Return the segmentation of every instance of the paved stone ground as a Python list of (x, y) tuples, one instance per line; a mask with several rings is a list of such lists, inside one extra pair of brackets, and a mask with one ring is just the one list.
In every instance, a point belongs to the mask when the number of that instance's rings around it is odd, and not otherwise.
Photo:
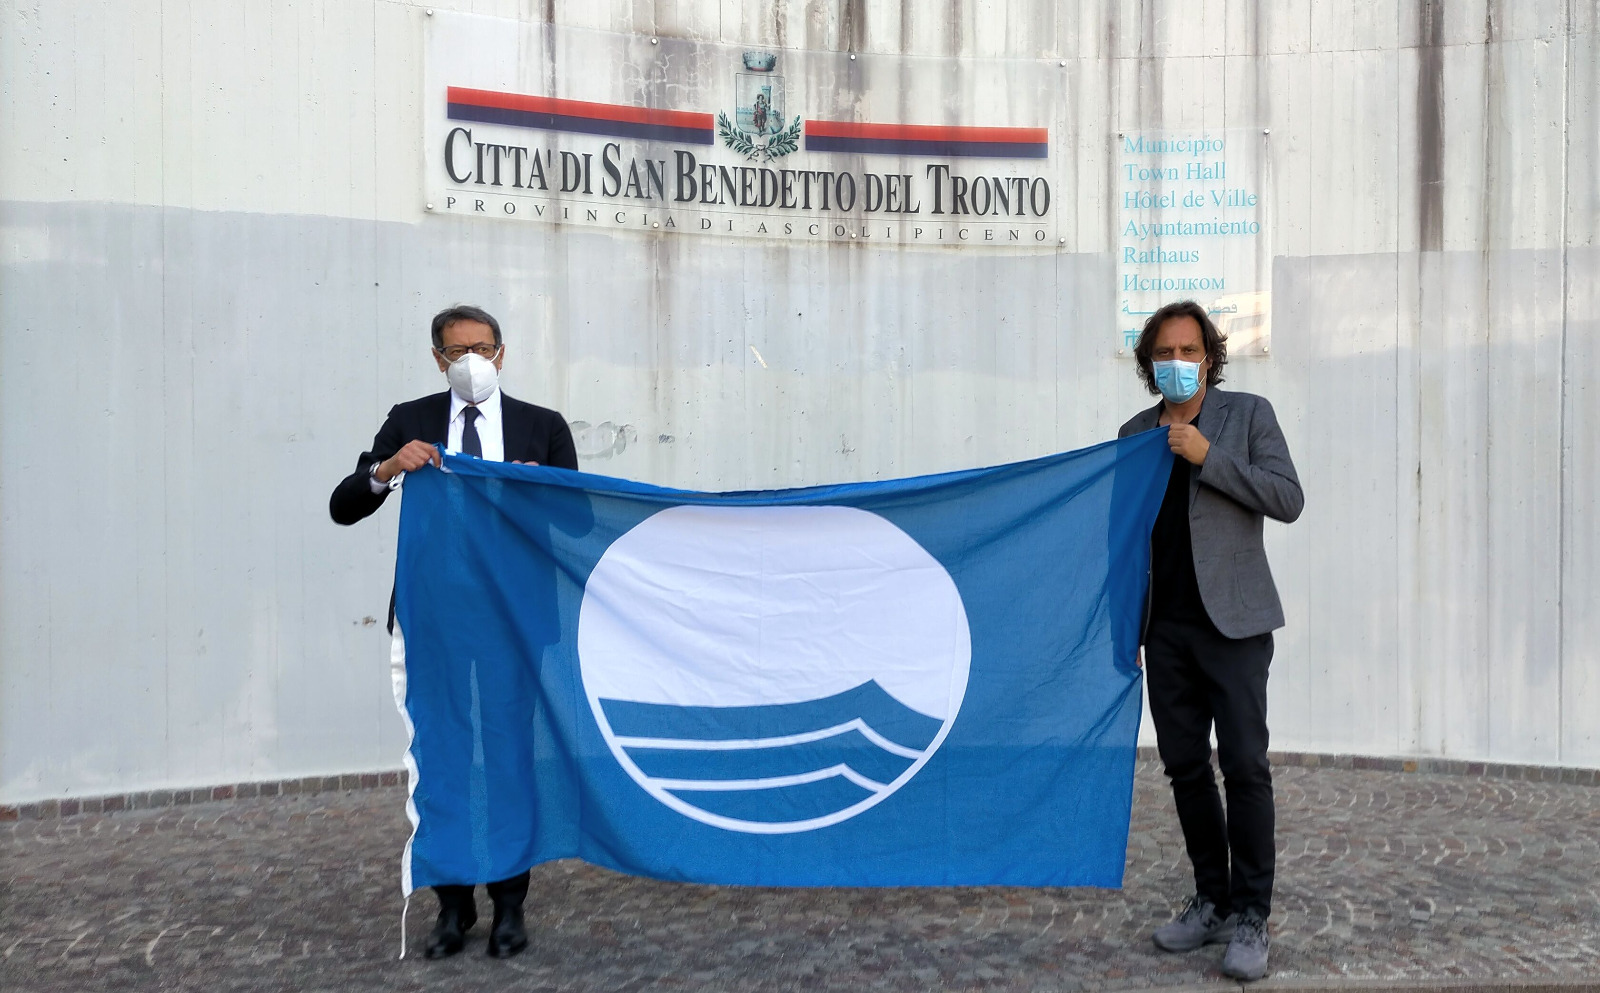
[[(399, 961), (398, 855), (408, 832), (400, 789), (249, 800), (0, 825), (0, 989), (10, 992), (142, 989), (187, 991), (568, 990), (643, 991), (1225, 989), (1218, 946), (1180, 957), (1155, 952), (1147, 936), (1191, 885), (1170, 799), (1156, 768), (1140, 763), (1125, 890), (975, 888), (781, 890), (693, 886), (630, 878), (570, 861), (535, 869), (529, 903), (533, 945), (519, 958), (499, 963), (483, 956), (486, 920), (471, 934), (467, 953), (446, 962)], [(1489, 980), (1524, 989), (1600, 987), (1600, 788), (1461, 776), (1287, 767), (1277, 770), (1280, 850), (1272, 977), (1254, 989), (1425, 981), (1426, 988), (1464, 989)], [(432, 923), (432, 895), (418, 894), (408, 932), (414, 948)]]

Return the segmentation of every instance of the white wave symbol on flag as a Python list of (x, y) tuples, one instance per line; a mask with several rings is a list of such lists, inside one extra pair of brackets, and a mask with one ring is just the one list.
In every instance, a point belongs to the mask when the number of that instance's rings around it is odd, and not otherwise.
[(945, 724), (903, 705), (872, 680), (846, 692), (818, 700), (753, 707), (676, 706), (603, 699), (602, 705), (616, 741), (645, 783), (717, 818), (770, 827), (815, 824), (889, 792), (918, 768)]

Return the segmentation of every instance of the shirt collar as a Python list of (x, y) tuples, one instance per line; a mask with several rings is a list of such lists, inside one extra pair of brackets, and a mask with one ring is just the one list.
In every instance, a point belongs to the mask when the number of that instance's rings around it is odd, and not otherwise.
[[(492, 394), (486, 399), (477, 405), (484, 422), (489, 423), (498, 423), (501, 415), (501, 392), (497, 385)], [(453, 423), (460, 416), (462, 411), (469, 405), (452, 390), (449, 394), (451, 401), (449, 423)]]

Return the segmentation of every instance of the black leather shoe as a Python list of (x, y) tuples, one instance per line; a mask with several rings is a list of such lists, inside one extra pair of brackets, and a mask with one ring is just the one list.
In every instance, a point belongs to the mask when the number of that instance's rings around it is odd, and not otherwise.
[(463, 950), (465, 932), (477, 922), (476, 909), (469, 907), (465, 910), (449, 907), (441, 909), (435, 926), (425, 946), (424, 955), (426, 959), (441, 959), (455, 955)]
[(523, 909), (520, 904), (496, 907), (495, 917), (488, 941), (487, 954), (491, 957), (502, 959), (517, 955), (527, 947), (528, 941), (524, 923)]

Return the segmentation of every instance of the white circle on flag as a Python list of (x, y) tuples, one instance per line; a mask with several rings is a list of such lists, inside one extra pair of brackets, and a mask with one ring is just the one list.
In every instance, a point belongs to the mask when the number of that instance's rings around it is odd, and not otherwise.
[(905, 532), (875, 513), (837, 506), (739, 507), (686, 505), (660, 510), (611, 543), (587, 580), (579, 616), (577, 645), (583, 686), (603, 738), (627, 774), (660, 803), (697, 821), (733, 831), (773, 834), (813, 830), (841, 822), (883, 801), (911, 780), (943, 743), (963, 703), (972, 651), (966, 613), (954, 582), (943, 566)]

